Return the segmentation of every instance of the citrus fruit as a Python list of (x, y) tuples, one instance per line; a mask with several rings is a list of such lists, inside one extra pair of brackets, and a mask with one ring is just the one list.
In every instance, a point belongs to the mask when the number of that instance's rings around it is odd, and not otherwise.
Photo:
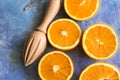
[(80, 80), (120, 80), (120, 74), (118, 68), (112, 64), (104, 63), (94, 63), (90, 65), (84, 70), (83, 71), (80, 76), (79, 79)]
[(100, 4), (100, 0), (64, 0), (64, 7), (67, 14), (72, 18), (76, 20), (86, 20), (92, 18), (97, 12), (99, 8)]
[(72, 20), (68, 19), (59, 19), (50, 24), (50, 26), (49, 26), (47, 34), (48, 40), (53, 47), (63, 50), (70, 50), (76, 47), (78, 44), (80, 40), (81, 35), (81, 31), (80, 27), (77, 23)]
[(100, 23), (96, 24), (95, 24), (88, 27), (85, 31), (83, 35), (82, 41), (82, 45), (85, 52), (88, 56), (94, 59), (100, 60), (104, 60), (109, 58), (113, 56), (116, 52), (118, 48), (118, 38), (115, 32), (112, 28), (112, 27), (106, 24)]
[(42, 80), (70, 80), (71, 76), (72, 77), (74, 70), (73, 62), (72, 61), (69, 56), (64, 53), (60, 51), (52, 51), (48, 53), (44, 56), (42, 58), (39, 63), (38, 67), (38, 71), (39, 75), (40, 76)]

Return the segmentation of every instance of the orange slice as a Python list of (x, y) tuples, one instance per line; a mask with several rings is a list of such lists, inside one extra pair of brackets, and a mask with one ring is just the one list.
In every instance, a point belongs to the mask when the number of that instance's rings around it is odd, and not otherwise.
[(82, 41), (82, 45), (85, 52), (88, 56), (94, 59), (100, 60), (104, 60), (109, 58), (113, 56), (116, 52), (118, 48), (118, 38), (114, 30), (109, 25), (103, 24), (95, 24), (90, 26), (89, 26), (87, 30), (84, 32)]
[(74, 70), (73, 62), (72, 61), (69, 56), (64, 53), (60, 51), (53, 51), (48, 53), (44, 56), (43, 57), (40, 61), (38, 66), (38, 70), (39, 76), (40, 76), (42, 80), (70, 80), (73, 74)]
[(86, 20), (92, 18), (97, 12), (99, 8), (100, 4), (100, 0), (64, 0), (64, 7), (67, 14), (72, 18), (76, 20)]
[(52, 23), (51, 24), (48, 29), (47, 35), (48, 39), (48, 40), (52, 46), (54, 46), (56, 48), (63, 50), (70, 50), (76, 47), (78, 44), (80, 40), (81, 35), (81, 31), (80, 27), (77, 23), (72, 20), (68, 19), (59, 19), (57, 20)]
[(119, 71), (117, 67), (111, 64), (105, 63), (95, 63), (90, 65), (81, 73), (81, 74), (79, 78), (79, 80), (120, 80), (120, 75)]

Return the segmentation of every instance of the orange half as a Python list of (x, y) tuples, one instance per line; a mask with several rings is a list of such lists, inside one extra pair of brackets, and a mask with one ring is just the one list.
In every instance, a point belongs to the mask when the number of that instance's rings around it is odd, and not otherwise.
[(72, 18), (76, 20), (87, 20), (93, 17), (97, 12), (99, 8), (100, 4), (100, 0), (64, 0), (64, 7), (67, 14)]
[(73, 63), (69, 56), (64, 53), (60, 51), (53, 51), (48, 53), (44, 56), (43, 56), (39, 63), (38, 67), (38, 71), (39, 75), (40, 76), (42, 80), (70, 80), (73, 74), (74, 70), (74, 68)]
[(90, 65), (84, 70), (83, 71), (80, 76), (79, 79), (80, 80), (120, 80), (120, 74), (119, 69), (115, 66), (111, 64), (105, 63), (95, 63)]
[(95, 24), (88, 27), (85, 31), (83, 35), (82, 41), (82, 45), (85, 52), (88, 56), (94, 59), (100, 60), (104, 60), (109, 58), (113, 56), (116, 52), (118, 48), (118, 39), (117, 35), (111, 26), (105, 24), (101, 24), (101, 23), (99, 24)]
[(53, 47), (63, 50), (70, 50), (76, 47), (79, 43), (81, 36), (81, 29), (79, 25), (75, 22), (73, 20), (67, 19), (59, 19), (50, 24), (50, 26), (49, 26), (47, 34), (48, 40)]

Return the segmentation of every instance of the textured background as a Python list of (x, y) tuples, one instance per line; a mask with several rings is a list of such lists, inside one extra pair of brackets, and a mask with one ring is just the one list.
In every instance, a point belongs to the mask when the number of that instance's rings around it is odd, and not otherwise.
[[(47, 52), (54, 50), (55, 50), (48, 42), (48, 45), (44, 53), (35, 63), (30, 66), (26, 68), (24, 67), (23, 62), (23, 47), (26, 36), (38, 26), (41, 22), (45, 11), (45, 7), (48, 1), (49, 0), (0, 0), (0, 80), (40, 80), (40, 79), (37, 73), (37, 66), (38, 62), (43, 55)], [(100, 9), (96, 16), (93, 18), (89, 20), (81, 22), (82, 21), (77, 21), (78, 23), (81, 27), (83, 31), (90, 25), (98, 22), (102, 22), (111, 25), (115, 30), (118, 35), (119, 41), (120, 39), (120, 1), (118, 0), (101, 0), (101, 4)], [(91, 59), (87, 56), (85, 55), (83, 50), (81, 47), (81, 41), (77, 48), (74, 48), (76, 49), (70, 51), (66, 51), (66, 52), (72, 59), (74, 63), (75, 69), (75, 70), (74, 74), (72, 78), (73, 80), (77, 80), (79, 76), (79, 75), (84, 68), (90, 64), (98, 61)], [(107, 60), (101, 61), (102, 62), (106, 62), (114, 64), (120, 68), (120, 47), (119, 49), (116, 54), (116, 55), (111, 58)], [(62, 4), (61, 10), (55, 19), (62, 18), (69, 18), (66, 14), (63, 8), (63, 6)], [(25, 12), (23, 9), (26, 5), (30, 3), (31, 2), (35, 2), (36, 4), (32, 7), (28, 9)]]

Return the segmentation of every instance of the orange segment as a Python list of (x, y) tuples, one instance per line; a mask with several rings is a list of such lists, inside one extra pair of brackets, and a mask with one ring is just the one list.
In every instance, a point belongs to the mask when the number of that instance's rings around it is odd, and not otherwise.
[(86, 20), (91, 18), (96, 14), (98, 10), (100, 5), (100, 1), (98, 0), (64, 0), (64, 5), (66, 13), (72, 18), (76, 20)]
[(59, 19), (55, 21), (49, 26), (47, 35), (48, 37), (48, 39), (52, 46), (54, 46), (56, 48), (63, 50), (69, 50), (75, 48), (78, 44), (80, 40), (81, 34), (81, 30), (78, 24), (73, 21), (69, 19)]
[(74, 70), (72, 61), (69, 56), (68, 56), (64, 53), (60, 51), (53, 51), (48, 53), (44, 56), (43, 57), (40, 61), (38, 66), (38, 70), (39, 76), (40, 76), (42, 80), (70, 80), (71, 76), (72, 77)]
[(100, 60), (107, 59), (113, 56), (116, 52), (118, 48), (118, 39), (116, 34), (114, 30), (109, 26), (105, 24), (95, 24), (89, 27), (88, 28), (84, 33), (83, 36), (82, 43), (84, 51), (88, 54), (87, 55), (91, 57), (92, 58)]
[(118, 68), (111, 64), (105, 63), (96, 63), (89, 65), (81, 74), (79, 78), (79, 80), (120, 80), (120, 74)]

